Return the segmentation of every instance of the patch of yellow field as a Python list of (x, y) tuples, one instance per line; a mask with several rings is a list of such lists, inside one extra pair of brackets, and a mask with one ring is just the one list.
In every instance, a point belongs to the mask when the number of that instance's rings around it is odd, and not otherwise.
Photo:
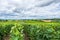
[(51, 22), (53, 20), (41, 20), (44, 22)]

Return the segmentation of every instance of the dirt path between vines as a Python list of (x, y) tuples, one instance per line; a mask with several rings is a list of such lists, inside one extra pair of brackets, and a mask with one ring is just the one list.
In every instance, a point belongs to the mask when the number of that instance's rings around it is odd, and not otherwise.
[(24, 33), (25, 35), (24, 36), (24, 40), (29, 40), (29, 38), (26, 32)]
[(8, 36), (4, 36), (3, 39), (4, 40), (9, 40), (10, 39), (10, 35), (6, 35)]

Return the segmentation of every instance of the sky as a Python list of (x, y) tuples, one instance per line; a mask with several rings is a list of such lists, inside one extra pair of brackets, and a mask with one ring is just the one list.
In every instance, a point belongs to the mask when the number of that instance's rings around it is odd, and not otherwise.
[(55, 18), (60, 18), (60, 0), (0, 0), (0, 19), (45, 19), (48, 18), (46, 19)]

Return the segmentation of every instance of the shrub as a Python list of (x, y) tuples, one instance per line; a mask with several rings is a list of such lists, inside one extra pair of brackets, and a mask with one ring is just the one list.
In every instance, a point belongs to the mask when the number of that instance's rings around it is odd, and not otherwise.
[(11, 27), (15, 25), (11, 24), (0, 24), (0, 39), (3, 40), (4, 40), (3, 37), (9, 35), (10, 33)]
[(60, 40), (60, 25), (59, 24), (53, 25), (55, 24), (48, 24), (50, 25), (46, 24), (48, 25), (43, 24), (37, 25), (29, 24), (25, 24), (24, 27), (24, 31), (28, 34), (29, 40)]
[(24, 39), (23, 35), (24, 37), (23, 30), (23, 26), (19, 24), (14, 24), (16, 25), (11, 28), (11, 33), (10, 31), (11, 35), (9, 36), (11, 36), (10, 40), (24, 40)]

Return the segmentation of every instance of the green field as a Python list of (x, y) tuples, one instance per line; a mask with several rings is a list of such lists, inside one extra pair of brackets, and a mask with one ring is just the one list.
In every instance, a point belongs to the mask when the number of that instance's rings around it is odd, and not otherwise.
[(0, 20), (0, 40), (60, 40), (60, 21), (56, 20), (58, 21), (54, 20), (50, 22), (46, 21), (48, 22), (45, 22), (41, 20)]

